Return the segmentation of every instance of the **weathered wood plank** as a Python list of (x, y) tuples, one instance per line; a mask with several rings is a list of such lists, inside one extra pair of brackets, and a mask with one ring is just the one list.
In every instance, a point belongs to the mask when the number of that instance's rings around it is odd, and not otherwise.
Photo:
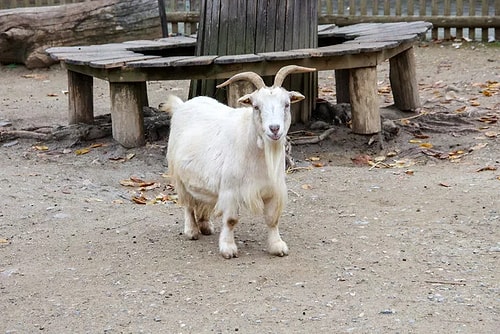
[(68, 70), (67, 72), (68, 78), (68, 95), (69, 107), (68, 112), (69, 124), (75, 124), (79, 123), (92, 124), (94, 120), (93, 93), (93, 77), (91, 76)]
[(82, 54), (75, 54), (70, 57), (72, 58), (66, 58), (64, 61), (69, 64), (84, 65), (88, 65), (90, 62), (95, 61), (106, 60), (111, 59), (115, 59), (119, 57), (123, 58), (128, 57), (133, 57), (137, 56), (137, 53), (130, 51), (124, 51), (120, 53), (110, 53), (112, 54), (102, 53), (97, 55), (93, 54), (88, 55), (84, 53)]
[(92, 61), (87, 64), (91, 67), (98, 68), (107, 68), (105, 69), (117, 68), (125, 66), (129, 62), (144, 60), (151, 59), (157, 59), (161, 56), (155, 56), (141, 55), (136, 53), (135, 56), (124, 57), (120, 57), (109, 59)]
[(352, 124), (352, 129), (354, 133), (361, 134), (373, 134), (381, 131), (381, 123), (379, 109), (379, 104), (377, 90), (377, 80), (376, 67), (366, 67), (366, 68), (349, 69), (349, 88), (351, 104)]
[(172, 66), (176, 67), (183, 66), (192, 66), (207, 65), (212, 64), (217, 57), (218, 56), (197, 56), (193, 57), (189, 57), (183, 58), (172, 63)]
[(223, 56), (217, 57), (214, 61), (215, 64), (223, 64), (242, 63), (247, 63), (263, 61), (264, 57), (260, 55), (252, 54), (241, 54), (239, 55), (233, 55)]
[(142, 146), (145, 144), (144, 131), (144, 121), (142, 113), (142, 107), (147, 104), (146, 82), (138, 82), (136, 83), (110, 83), (111, 107), (112, 126), (113, 138), (123, 146), (129, 148)]
[(416, 66), (413, 48), (411, 48), (391, 58), (390, 59), (390, 79), (392, 91), (394, 99), (394, 103), (397, 108), (404, 111), (414, 111), (421, 106), (418, 91), (418, 85), (416, 73)]
[(144, 60), (132, 61), (127, 63), (127, 67), (134, 68), (138, 68), (159, 67), (167, 67), (171, 66), (176, 62), (180, 60), (187, 59), (192, 59), (196, 57), (194, 56), (175, 56), (173, 57), (162, 57)]

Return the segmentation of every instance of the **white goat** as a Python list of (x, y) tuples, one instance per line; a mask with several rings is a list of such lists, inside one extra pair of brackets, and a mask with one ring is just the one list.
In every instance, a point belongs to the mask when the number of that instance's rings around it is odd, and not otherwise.
[(169, 170), (175, 184), (180, 204), (185, 207), (185, 223), (184, 234), (191, 239), (198, 239), (199, 233), (212, 234), (214, 230), (210, 219), (213, 213), (217, 216), (222, 215), (222, 227), (219, 240), (220, 253), (226, 258), (237, 257), (237, 247), (234, 240), (234, 228), (238, 221), (240, 207), (248, 209), (253, 213), (263, 213), (268, 229), (268, 252), (280, 256), (288, 255), (288, 247), (281, 238), (278, 230), (279, 218), (284, 208), (287, 197), (287, 190), (285, 182), (285, 154), (284, 147), (291, 120), (290, 105), (305, 98), (301, 93), (287, 91), (281, 86), (287, 74), (314, 71), (313, 69), (291, 65), (282, 68), (277, 72), (273, 87), (266, 87), (261, 77), (254, 72), (246, 72), (235, 75), (217, 87), (222, 87), (239, 80), (247, 80), (253, 83), (257, 90), (240, 98), (239, 102), (250, 107), (238, 108), (231, 108), (208, 97), (197, 97), (185, 102), (175, 96), (170, 96), (163, 108), (172, 113), (171, 126), (168, 144), (167, 158)]

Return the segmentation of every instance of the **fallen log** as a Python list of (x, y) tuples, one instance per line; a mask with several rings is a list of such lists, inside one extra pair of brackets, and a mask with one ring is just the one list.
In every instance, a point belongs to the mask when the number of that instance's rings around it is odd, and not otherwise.
[(153, 39), (162, 37), (158, 6), (158, 2), (154, 0), (119, 1), (115, 0), (100, 0), (57, 6), (18, 8), (14, 9), (0, 10), (0, 63), (14, 63), (23, 64), (29, 68), (48, 67), (56, 62), (45, 53), (46, 48), (57, 46), (88, 45), (121, 42), (128, 40)]
[[(71, 146), (77, 143), (88, 142), (107, 137), (112, 137), (112, 133), (111, 116), (108, 114), (99, 116), (95, 118), (94, 124), (85, 124), (81, 123), (62, 126), (58, 126), (50, 127), (44, 126), (21, 129), (0, 128), (0, 142), (6, 142), (18, 139), (33, 139), (39, 142), (50, 142), (52, 141), (65, 142), (65, 146)], [(156, 108), (148, 107), (144, 107), (144, 118), (145, 136), (148, 141), (152, 141), (165, 140), (168, 136), (170, 125), (170, 115), (164, 112), (160, 112)]]

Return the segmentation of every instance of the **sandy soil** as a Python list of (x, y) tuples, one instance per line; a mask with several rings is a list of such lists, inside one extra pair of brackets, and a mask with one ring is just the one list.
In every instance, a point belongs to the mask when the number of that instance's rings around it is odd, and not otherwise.
[[(261, 220), (243, 214), (236, 233), (241, 257), (227, 261), (218, 254), (217, 234), (192, 242), (184, 239), (182, 209), (167, 199), (172, 196), (165, 173), (165, 141), (153, 142), (142, 148), (125, 150), (108, 138), (67, 147), (60, 143), (21, 139), (0, 143), (0, 332), (7, 333), (315, 333), (496, 333), (500, 327), (500, 229), (500, 126), (500, 95), (498, 85), (500, 75), (499, 48), (474, 44), (459, 47), (431, 45), (415, 49), (423, 108), (420, 114), (402, 115), (391, 109), (387, 63), (379, 67), (379, 89), (384, 118), (394, 120), (400, 131), (381, 146), (369, 137), (353, 135), (345, 125), (336, 126), (336, 132), (318, 145), (295, 146), (292, 153), (300, 166), (307, 166), (287, 175), (290, 201), (281, 219), (281, 234), (290, 247), (290, 255), (279, 259), (265, 253), (266, 230)], [(29, 71), (22, 67), (2, 66), (0, 91), (2, 131), (44, 125), (67, 124), (66, 73), (57, 66), (44, 70)], [(155, 107), (170, 92), (186, 97), (187, 82), (154, 82), (149, 84), (150, 103)], [(96, 114), (109, 113), (109, 102), (106, 82), (95, 81)], [(142, 193), (149, 205), (138, 204), (130, 199), (141, 196), (140, 189), (120, 184), (132, 177), (158, 183)], [(321, 96), (334, 101), (332, 72), (320, 73)]]

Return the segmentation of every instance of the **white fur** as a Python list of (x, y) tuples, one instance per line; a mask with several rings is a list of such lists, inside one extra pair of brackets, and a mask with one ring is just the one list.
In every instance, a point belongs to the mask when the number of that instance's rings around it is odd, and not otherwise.
[(237, 223), (240, 209), (245, 208), (256, 214), (263, 214), (269, 229), (268, 250), (272, 254), (283, 256), (288, 254), (288, 248), (285, 242), (281, 239), (278, 228), (278, 220), (284, 208), (287, 197), (287, 190), (285, 182), (285, 157), (284, 146), (290, 123), (290, 104), (304, 98), (301, 94), (287, 91), (280, 87), (265, 87), (239, 99), (243, 103), (251, 107), (231, 108), (207, 97), (197, 97), (185, 102), (172, 95), (162, 107), (172, 114), (167, 156), (169, 171), (175, 183), (179, 198), (179, 203), (185, 207), (185, 235), (191, 239), (197, 239), (200, 234), (213, 234), (213, 226), (210, 219), (213, 214), (217, 216), (222, 215), (223, 224), (219, 241), (220, 252), (226, 258), (237, 257), (237, 247), (234, 241), (234, 228)]

